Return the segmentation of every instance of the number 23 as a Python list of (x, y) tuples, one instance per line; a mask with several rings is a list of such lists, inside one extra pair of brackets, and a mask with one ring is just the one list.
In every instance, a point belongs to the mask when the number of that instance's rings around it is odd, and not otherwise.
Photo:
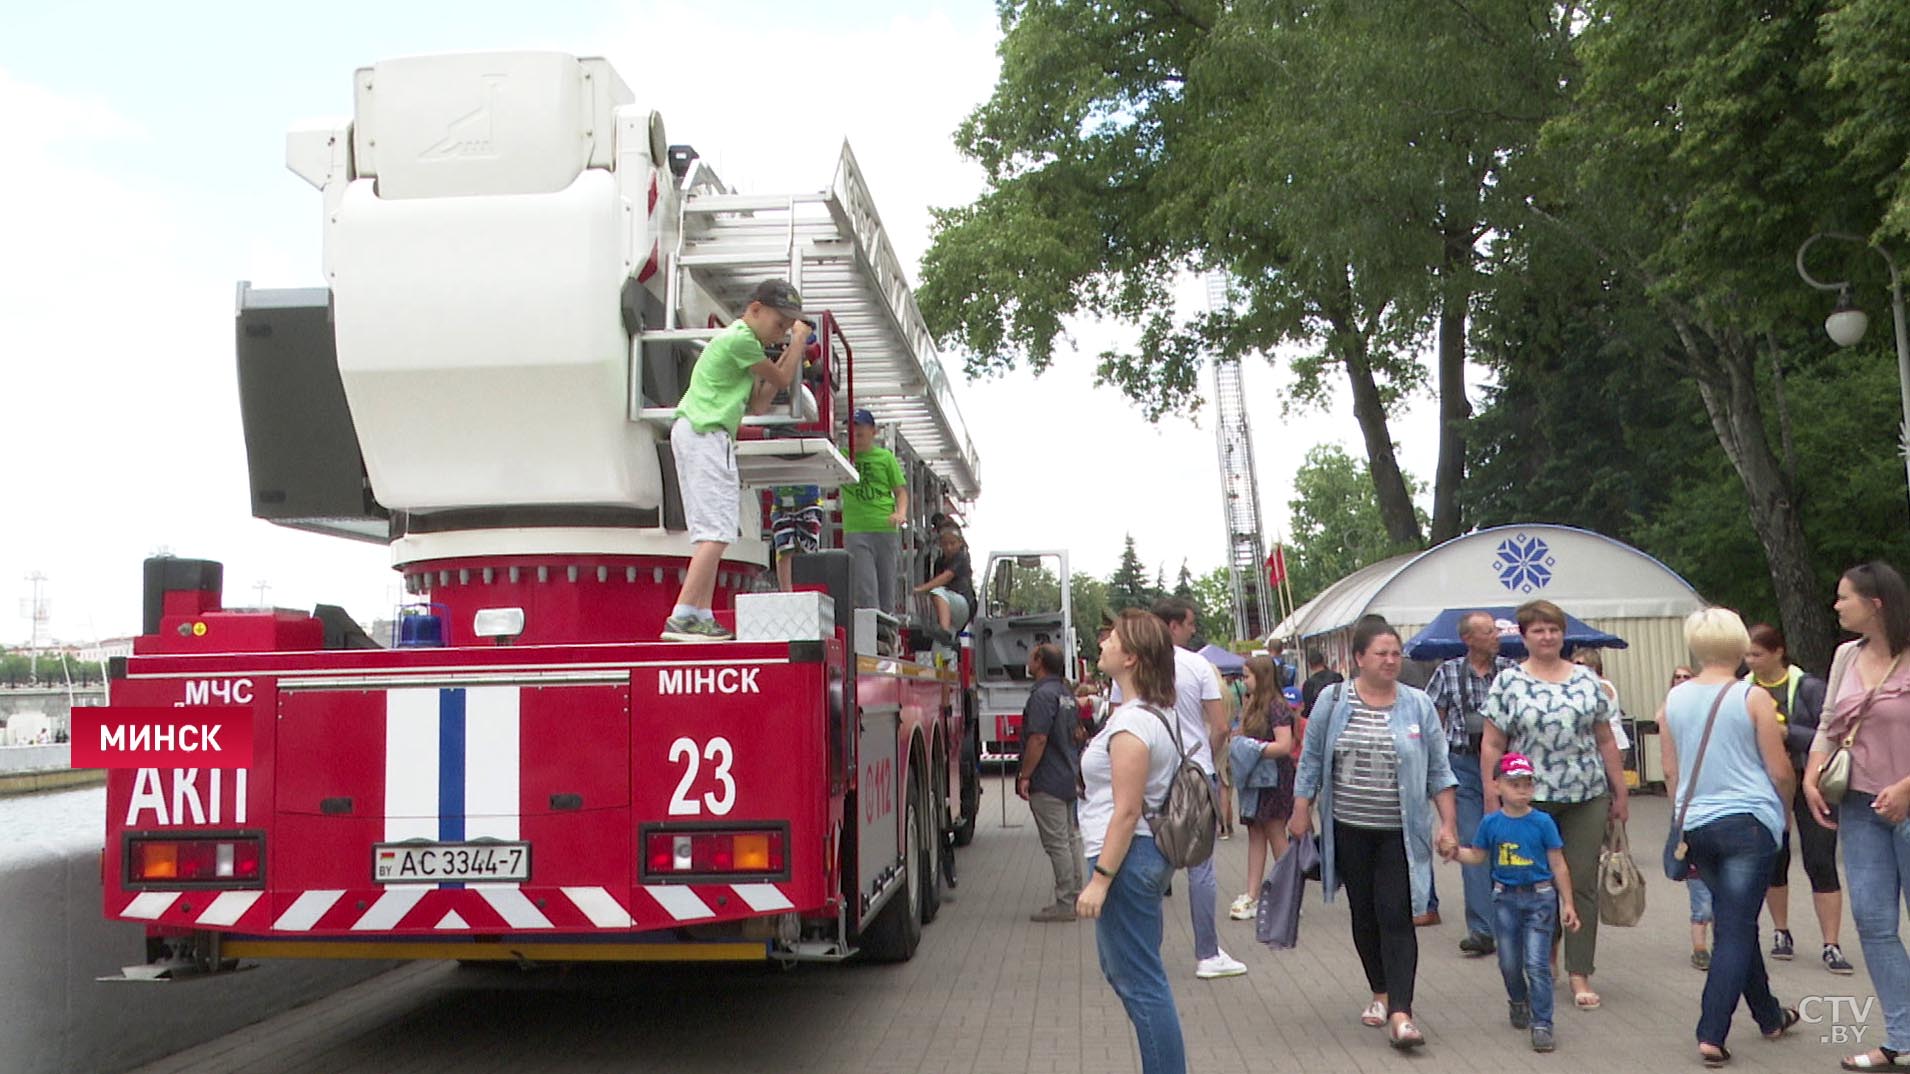
[[(671, 798), (668, 811), (671, 816), (698, 815), (706, 808), (714, 815), (727, 815), (734, 806), (736, 785), (730, 770), (733, 760), (732, 746), (725, 737), (710, 739), (699, 752), (697, 743), (688, 736), (674, 741), (669, 748), (668, 758), (671, 763), (688, 762), (685, 770)], [(689, 796), (699, 771), (700, 760), (708, 760), (716, 764), (712, 776), (720, 784), (721, 794), (706, 791), (699, 802)]]

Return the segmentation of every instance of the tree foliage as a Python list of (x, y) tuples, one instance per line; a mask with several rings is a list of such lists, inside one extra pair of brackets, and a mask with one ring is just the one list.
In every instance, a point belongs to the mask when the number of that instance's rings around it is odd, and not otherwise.
[(1295, 601), (1305, 602), (1342, 577), (1379, 560), (1414, 549), (1391, 540), (1380, 523), (1378, 509), (1364, 466), (1335, 444), (1312, 447), (1294, 478), (1295, 497), (1290, 501), (1290, 537), (1285, 550)]
[[(1443, 419), (1433, 535), (1450, 537), (1462, 529), (1457, 494), (1464, 453), (1466, 319), (1477, 282), (1479, 240), (1514, 206), (1513, 166), (1561, 95), (1560, 69), (1572, 18), (1529, 0), (1423, 3), (1404, 0), (1003, 0), (1002, 72), (993, 94), (957, 130), (957, 144), (986, 170), (989, 188), (975, 203), (939, 213), (919, 296), (932, 330), (966, 350), (971, 375), (1022, 365), (1045, 370), (1070, 316), (1110, 317), (1139, 326), (1137, 346), (1101, 354), (1098, 375), (1132, 395), (1150, 417), (1197, 406), (1205, 358), (1296, 347), (1297, 402), (1322, 402), (1333, 377), (1346, 378), (1385, 528), (1395, 542), (1418, 543), (1425, 536), (1387, 429), (1388, 412), (1429, 381), (1419, 354), (1432, 344)], [(1225, 309), (1187, 318), (1176, 311), (1172, 284), (1187, 270), (1225, 270), (1238, 300)]]

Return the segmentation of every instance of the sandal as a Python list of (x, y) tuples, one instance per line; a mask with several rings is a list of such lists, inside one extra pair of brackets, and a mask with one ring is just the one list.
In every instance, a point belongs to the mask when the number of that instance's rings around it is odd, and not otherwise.
[[(1887, 1069), (1903, 1069), (1910, 1068), (1910, 1057), (1886, 1047), (1880, 1046), (1871, 1051), (1844, 1058), (1840, 1064), (1843, 1070), (1857, 1071)], [(1875, 1061), (1871, 1058), (1873, 1053), (1883, 1056), (1882, 1061)]]
[(1422, 1046), (1425, 1042), (1424, 1038), (1413, 1022), (1409, 1019), (1395, 1024), (1388, 1030), (1389, 1042), (1394, 1049), (1403, 1051)]
[(1361, 1014), (1360, 1021), (1363, 1026), (1375, 1028), (1384, 1026), (1388, 1019), (1386, 1006), (1382, 1001), (1374, 1000)]
[(1599, 1009), (1602, 1001), (1598, 993), (1588, 990), (1574, 993), (1574, 1004), (1580, 1011), (1589, 1011)]
[[(1715, 1045), (1699, 1044), (1699, 1057), (1704, 1066), (1708, 1068), (1718, 1068), (1723, 1066), (1731, 1060), (1731, 1053), (1721, 1045)], [(1716, 1051), (1707, 1051), (1706, 1048), (1714, 1048)]]
[(1777, 1040), (1783, 1037), (1801, 1021), (1801, 1012), (1796, 1008), (1788, 1008), (1782, 1008), (1782, 1014), (1780, 1026), (1774, 1030), (1764, 1032), (1763, 1035), (1766, 1040)]

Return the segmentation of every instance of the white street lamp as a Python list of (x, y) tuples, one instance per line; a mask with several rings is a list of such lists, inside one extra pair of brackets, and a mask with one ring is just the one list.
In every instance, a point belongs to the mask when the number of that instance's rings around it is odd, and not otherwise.
[(1896, 263), (1889, 252), (1858, 235), (1836, 232), (1825, 232), (1812, 235), (1798, 248), (1795, 265), (1801, 278), (1813, 288), (1839, 293), (1838, 306), (1825, 320), (1825, 331), (1840, 348), (1854, 345), (1862, 339), (1868, 327), (1868, 316), (1850, 302), (1848, 281), (1825, 282), (1814, 278), (1806, 268), (1805, 260), (1808, 249), (1819, 240), (1827, 238), (1861, 245), (1881, 256), (1888, 268), (1900, 386), (1901, 403), (1904, 421), (1899, 430), (1899, 450), (1905, 459), (1907, 480), (1910, 480), (1910, 330), (1906, 326), (1906, 317), (1900, 277)]

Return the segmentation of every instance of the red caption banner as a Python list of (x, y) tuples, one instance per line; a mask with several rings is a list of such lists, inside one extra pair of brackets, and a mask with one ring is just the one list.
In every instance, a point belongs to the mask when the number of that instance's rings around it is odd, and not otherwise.
[(242, 706), (194, 706), (176, 707), (82, 706), (71, 709), (71, 767), (78, 769), (201, 768), (249, 768), (253, 752), (252, 709)]

